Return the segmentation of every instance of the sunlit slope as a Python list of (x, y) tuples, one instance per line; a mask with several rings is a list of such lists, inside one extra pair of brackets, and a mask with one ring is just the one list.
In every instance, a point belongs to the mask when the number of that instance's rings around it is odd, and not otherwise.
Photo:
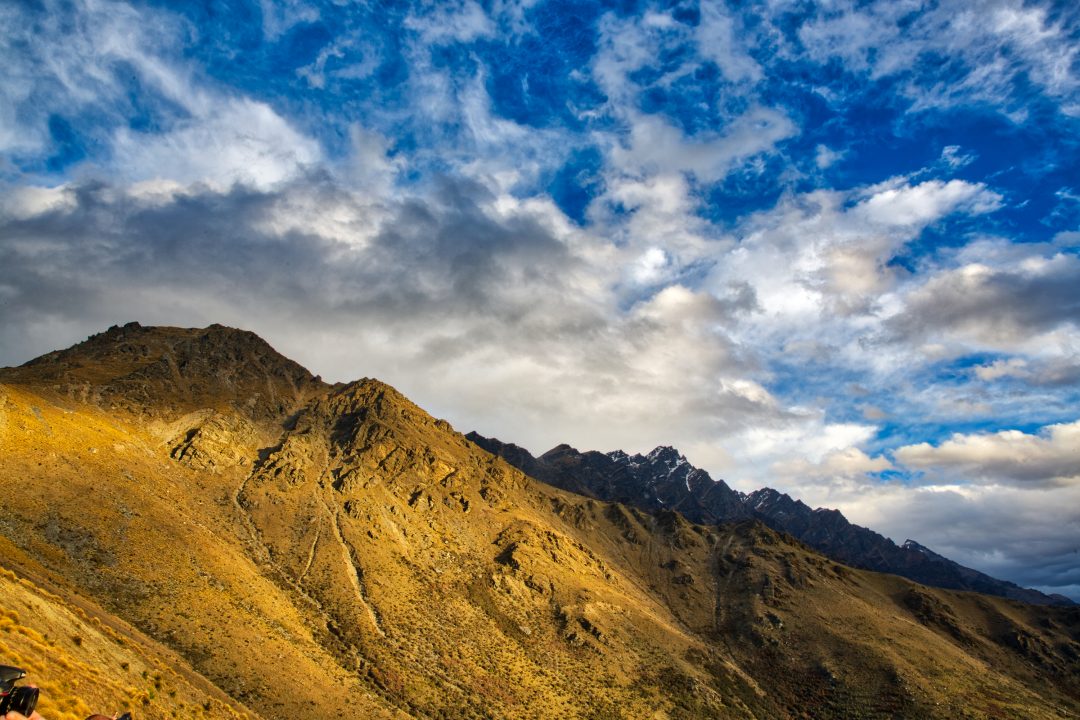
[[(276, 358), (238, 383), (231, 362), (273, 357), (244, 333), (237, 351), (225, 331), (211, 328), (212, 339), (183, 342), (216, 348), (212, 363), (189, 353), (183, 382), (116, 382), (140, 370), (117, 366), (95, 381), (112, 388), (107, 400), (93, 386), (35, 379), (32, 365), (0, 375), (0, 485), (6, 505), (0, 528), (27, 563), (40, 563), (65, 593), (81, 592), (175, 650), (220, 688), (264, 717), (757, 717), (1059, 718), (1077, 715), (1080, 610), (1028, 606), (971, 594), (929, 590), (899, 578), (847, 569), (754, 522), (702, 528), (671, 512), (655, 515), (587, 499), (537, 482), (480, 449), (384, 384), (369, 380), (332, 388), (314, 382), (292, 401), (252, 412), (282, 364)], [(175, 362), (177, 347), (168, 330), (142, 328), (118, 347), (154, 340), (163, 366)], [(193, 390), (218, 383), (228, 397), (204, 406)], [(91, 373), (95, 361), (69, 351), (62, 363)], [(106, 342), (99, 340), (94, 351), (109, 364)]]
[[(51, 720), (81, 720), (93, 712), (129, 710), (141, 718), (246, 718), (251, 716), (221, 692), (194, 674), (184, 661), (128, 626), (94, 609), (76, 606), (5, 569), (0, 569), (0, 661), (20, 667), (29, 672), (25, 682), (41, 688), (37, 710)], [(8, 557), (15, 550), (2, 540), (0, 544)]]
[[(108, 416), (88, 406), (63, 407), (11, 386), (0, 386), (0, 493), (5, 498), (0, 530), (21, 551), (48, 570), (67, 591), (88, 595), (110, 611), (182, 654), (197, 670), (235, 698), (272, 718), (277, 712), (352, 707), (376, 717), (384, 704), (369, 696), (325, 650), (324, 629), (313, 623), (299, 594), (290, 593), (248, 531), (245, 517), (235, 506), (234, 495), (248, 470), (197, 471), (171, 458), (173, 442), (161, 442), (174, 428), (164, 426), (159, 437), (143, 426)], [(243, 445), (228, 449), (246, 453)]]

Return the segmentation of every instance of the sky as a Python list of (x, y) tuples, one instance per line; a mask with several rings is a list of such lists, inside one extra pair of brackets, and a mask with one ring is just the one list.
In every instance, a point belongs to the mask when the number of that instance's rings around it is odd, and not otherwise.
[(680, 2), (501, 0), (448, 2), (0, 0), (0, 331), (0, 365), (14, 365), (127, 321), (185, 326), (220, 323), (254, 330), (285, 354), (332, 382), (378, 376), (456, 427), (518, 443), (538, 454), (563, 441), (582, 449), (642, 451), (668, 444), (740, 491), (770, 485), (816, 506), (832, 507), (900, 542), (908, 538), (992, 575), (1080, 599), (1080, 11), (1076, 3), (1010, 0)]

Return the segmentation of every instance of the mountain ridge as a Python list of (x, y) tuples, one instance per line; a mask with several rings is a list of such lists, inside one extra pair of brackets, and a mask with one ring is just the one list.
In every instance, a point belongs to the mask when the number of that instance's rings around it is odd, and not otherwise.
[(672, 446), (659, 446), (646, 454), (630, 455), (620, 450), (603, 453), (596, 451), (580, 452), (564, 443), (535, 458), (523, 448), (471, 432), (467, 438), (546, 482), (599, 499), (628, 503), (647, 510), (677, 509), (694, 522), (721, 523), (754, 517), (839, 561), (866, 569), (897, 574), (928, 585), (950, 589), (975, 591), (1038, 604), (1073, 605), (1073, 601), (1061, 595), (1049, 595), (995, 578), (952, 561), (909, 539), (903, 546), (870, 529), (851, 523), (837, 509), (815, 508), (767, 486), (748, 494), (739, 493), (690, 463)]

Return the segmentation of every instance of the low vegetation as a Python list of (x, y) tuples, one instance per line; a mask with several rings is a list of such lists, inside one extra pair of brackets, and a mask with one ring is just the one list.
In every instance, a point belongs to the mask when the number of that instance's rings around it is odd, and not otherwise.
[(9, 573), (1, 579), (0, 653), (34, 672), (55, 718), (130, 705), (143, 717), (212, 716), (403, 718), (1062, 718), (1080, 713), (1080, 610), (1032, 606), (970, 594), (924, 588), (899, 578), (846, 568), (753, 521), (710, 527), (694, 525), (675, 513), (651, 514), (578, 496), (531, 480), (376, 380), (329, 388), (299, 370), (255, 337), (235, 331), (118, 328), (49, 360), (0, 374), (0, 491), (5, 499), (0, 541)]

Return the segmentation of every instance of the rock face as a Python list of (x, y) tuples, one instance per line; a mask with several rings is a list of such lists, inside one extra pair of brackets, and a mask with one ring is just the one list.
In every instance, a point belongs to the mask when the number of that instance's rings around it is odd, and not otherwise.
[(466, 437), (532, 476), (565, 489), (602, 500), (621, 502), (649, 511), (676, 510), (694, 522), (709, 524), (756, 518), (776, 530), (787, 533), (828, 556), (852, 566), (899, 575), (924, 584), (943, 588), (974, 591), (1037, 604), (1073, 604), (1067, 597), (1046, 594), (994, 578), (943, 557), (910, 540), (901, 546), (869, 529), (851, 523), (837, 509), (813, 508), (769, 487), (744, 495), (731, 489), (722, 481), (691, 465), (672, 447), (658, 447), (646, 455), (629, 455), (623, 451), (582, 453), (567, 445), (560, 445), (535, 459), (525, 449), (471, 433)]

